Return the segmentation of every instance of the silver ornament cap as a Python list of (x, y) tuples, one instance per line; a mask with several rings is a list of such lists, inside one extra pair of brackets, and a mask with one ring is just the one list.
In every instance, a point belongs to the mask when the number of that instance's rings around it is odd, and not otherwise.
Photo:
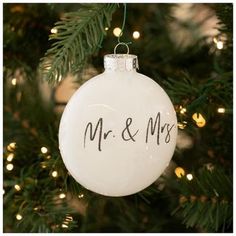
[[(129, 48), (127, 44), (122, 42), (116, 45), (114, 49), (114, 54), (109, 54), (104, 56), (104, 66), (105, 70), (118, 71), (132, 71), (138, 69), (139, 69), (138, 63), (138, 59), (136, 55), (129, 54)], [(127, 50), (127, 53), (125, 54), (117, 54), (116, 51), (117, 47), (119, 46), (122, 45), (126, 46)]]
[(104, 56), (104, 66), (105, 70), (120, 71), (130, 71), (138, 69), (138, 59), (136, 55), (124, 54), (109, 54)]

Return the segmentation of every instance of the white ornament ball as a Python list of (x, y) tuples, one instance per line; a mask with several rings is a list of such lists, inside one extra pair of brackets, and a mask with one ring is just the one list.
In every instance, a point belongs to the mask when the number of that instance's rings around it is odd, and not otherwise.
[(133, 55), (123, 54), (111, 54), (105, 56), (105, 72), (91, 79), (84, 84), (77, 90), (68, 103), (62, 116), (59, 131), (59, 144), (62, 157), (65, 164), (71, 175), (82, 185), (86, 188), (100, 194), (108, 196), (123, 196), (136, 193), (144, 189), (154, 182), (162, 173), (168, 165), (174, 152), (176, 143), (177, 131), (177, 123), (176, 114), (172, 104), (168, 96), (165, 92), (158, 84), (148, 77), (136, 72), (137, 64), (137, 57)]

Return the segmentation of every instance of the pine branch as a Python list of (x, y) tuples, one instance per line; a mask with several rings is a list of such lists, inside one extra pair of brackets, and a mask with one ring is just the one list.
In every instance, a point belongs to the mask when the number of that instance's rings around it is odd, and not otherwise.
[(57, 40), (52, 45), (52, 46), (46, 53), (44, 58), (42, 58), (41, 68), (43, 72), (45, 79), (50, 82), (59, 82), (68, 72), (75, 73), (78, 69), (86, 60), (89, 56), (96, 52), (100, 45), (106, 33), (105, 28), (110, 26), (112, 15), (117, 8), (117, 4), (84, 4), (82, 8), (75, 12), (66, 13), (63, 19), (55, 24), (56, 34), (51, 34), (49, 40)]
[(232, 180), (224, 173), (222, 169), (218, 167), (214, 167), (211, 171), (206, 168), (200, 169), (196, 176), (194, 176), (192, 181), (188, 181), (186, 178), (182, 177), (178, 182), (176, 186), (180, 193), (179, 206), (171, 213), (174, 215), (178, 215), (183, 219), (182, 221), (186, 226), (187, 228), (192, 227), (199, 227), (204, 230), (208, 232), (216, 232), (220, 230), (224, 232), (226, 229), (231, 227), (232, 223)]
[(204, 111), (209, 110), (209, 105), (213, 100), (215, 104), (221, 105), (228, 109), (232, 109), (232, 77), (232, 72), (225, 72), (207, 79), (203, 82), (196, 81), (191, 78), (187, 73), (184, 73), (182, 78), (178, 80), (171, 78), (166, 79), (163, 83), (170, 97), (174, 100), (176, 104), (182, 104), (184, 101), (186, 107), (189, 112)]

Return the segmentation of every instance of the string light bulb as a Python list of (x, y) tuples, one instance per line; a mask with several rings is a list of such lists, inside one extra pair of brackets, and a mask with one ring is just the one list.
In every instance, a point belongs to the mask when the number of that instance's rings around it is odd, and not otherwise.
[(186, 177), (190, 182), (193, 178), (193, 175), (191, 174), (187, 174)]
[(113, 33), (115, 37), (118, 37), (122, 35), (121, 32), (122, 32), (120, 28), (118, 27), (117, 27), (113, 29)]
[(6, 165), (6, 169), (9, 171), (12, 171), (14, 167), (14, 165), (10, 163)]
[(20, 191), (21, 189), (20, 185), (17, 184), (13, 187), (17, 190), (15, 191)]
[(8, 153), (7, 160), (9, 162), (11, 162), (13, 160), (14, 156), (13, 152), (12, 154), (11, 152), (9, 155)]
[(206, 122), (206, 121), (202, 115), (201, 113), (194, 113), (192, 116), (193, 119), (196, 123), (199, 128), (200, 126), (200, 128), (205, 126)]
[(20, 221), (23, 217), (22, 216), (22, 215), (18, 213), (16, 216), (16, 219)]
[(44, 155), (45, 154), (48, 152), (48, 149), (45, 147), (41, 147), (41, 151)]
[(108, 31), (109, 28), (107, 27), (105, 27), (105, 31)]
[(222, 41), (218, 41), (216, 44), (217, 49), (221, 50), (222, 48), (223, 50), (224, 45)]
[(17, 143), (13, 142), (11, 143), (7, 146), (7, 150), (10, 151), (14, 151), (15, 147), (16, 149), (16, 144)]
[(175, 169), (175, 173), (178, 178), (180, 178), (184, 176), (185, 174), (185, 172), (183, 168), (182, 167), (178, 167)]
[(67, 226), (65, 223), (60, 226), (63, 228), (68, 228), (68, 224)]
[(183, 123), (178, 122), (178, 124), (177, 124), (179, 129), (184, 129), (186, 126), (187, 122), (185, 121), (181, 122)]
[(78, 197), (80, 199), (82, 199), (84, 196), (84, 194), (79, 194)]
[(225, 108), (218, 108), (217, 111), (219, 113), (225, 113)]
[(16, 86), (17, 82), (17, 80), (18, 79), (14, 78), (11, 80), (11, 84), (14, 86)]
[(216, 44), (218, 41), (216, 37), (214, 37), (213, 40), (214, 43)]
[(181, 106), (180, 107), (180, 113), (182, 114), (186, 113), (187, 109)]
[(52, 175), (52, 177), (56, 178), (58, 176), (58, 172), (57, 171), (53, 171), (51, 175)]
[(51, 31), (52, 34), (56, 34), (58, 32), (57, 28), (52, 28)]
[(69, 215), (67, 215), (65, 220), (68, 221), (73, 221), (73, 217)]
[(133, 38), (136, 39), (140, 38), (140, 32), (138, 31), (134, 31), (133, 34)]
[(60, 195), (59, 193), (59, 198), (62, 199), (63, 199), (67, 196), (63, 193), (61, 193)]
[(213, 39), (213, 41), (216, 45), (217, 49), (221, 50), (222, 48), (223, 50), (224, 44), (222, 40), (221, 42), (221, 40), (216, 38), (215, 36)]

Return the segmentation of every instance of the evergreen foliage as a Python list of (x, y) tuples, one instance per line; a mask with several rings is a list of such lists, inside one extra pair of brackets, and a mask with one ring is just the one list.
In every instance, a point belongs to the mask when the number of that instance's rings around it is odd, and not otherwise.
[(215, 232), (220, 231), (225, 232), (226, 229), (231, 226), (233, 217), (232, 206), (232, 195), (231, 191), (232, 183), (232, 175), (230, 179), (219, 166), (216, 168), (212, 167), (204, 168), (200, 169), (197, 174), (193, 176), (193, 180), (189, 181), (185, 178), (181, 178), (177, 183), (173, 183), (180, 192), (179, 205), (171, 214), (177, 214), (181, 217), (184, 224), (188, 227), (192, 227), (196, 226), (203, 229), (207, 232)]
[(118, 4), (84, 4), (78, 11), (67, 13), (63, 16), (62, 20), (56, 23), (54, 28), (58, 32), (55, 34), (51, 34), (49, 39), (55, 41), (47, 52), (42, 65), (45, 74), (45, 79), (51, 82), (59, 81), (69, 72), (75, 73), (86, 60), (88, 56), (94, 54), (101, 44), (104, 36), (106, 33), (105, 28), (110, 26), (111, 18)]

